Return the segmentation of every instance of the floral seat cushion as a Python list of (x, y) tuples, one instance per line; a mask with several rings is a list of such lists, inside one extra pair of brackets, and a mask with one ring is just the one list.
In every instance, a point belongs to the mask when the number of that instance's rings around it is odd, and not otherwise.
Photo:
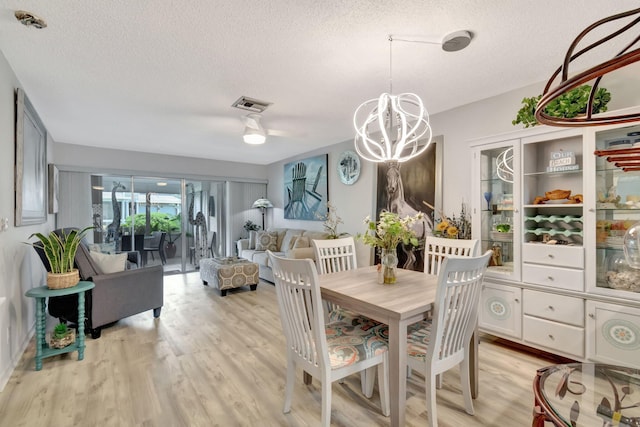
[(360, 361), (383, 353), (388, 350), (388, 328), (380, 328), (387, 325), (379, 325), (375, 327), (369, 324), (363, 323), (332, 322), (325, 326), (329, 357), (332, 369), (336, 369), (348, 366)]
[(424, 360), (426, 357), (427, 347), (429, 342), (431, 330), (431, 320), (424, 320), (408, 326), (407, 345), (408, 356)]

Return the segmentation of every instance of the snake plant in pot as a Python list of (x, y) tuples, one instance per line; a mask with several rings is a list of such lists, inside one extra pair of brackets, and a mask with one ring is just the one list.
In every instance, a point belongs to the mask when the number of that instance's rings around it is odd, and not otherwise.
[(79, 272), (74, 267), (75, 256), (80, 242), (89, 230), (95, 228), (91, 226), (81, 230), (75, 229), (62, 229), (59, 234), (52, 232), (47, 235), (40, 233), (33, 233), (30, 238), (36, 237), (38, 241), (29, 244), (43, 251), (50, 265), (50, 271), (47, 277), (47, 286), (51, 289), (61, 289), (75, 286), (79, 281)]

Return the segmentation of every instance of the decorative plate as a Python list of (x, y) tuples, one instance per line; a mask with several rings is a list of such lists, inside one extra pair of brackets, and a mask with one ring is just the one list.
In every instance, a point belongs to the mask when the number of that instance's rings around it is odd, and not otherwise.
[(352, 185), (358, 180), (360, 173), (361, 165), (359, 156), (355, 152), (348, 150), (340, 154), (337, 164), (337, 172), (341, 182), (347, 185)]

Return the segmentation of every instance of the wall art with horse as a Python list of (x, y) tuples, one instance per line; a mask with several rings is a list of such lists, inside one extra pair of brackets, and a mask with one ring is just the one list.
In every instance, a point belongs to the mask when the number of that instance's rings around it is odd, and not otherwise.
[[(377, 174), (377, 201), (376, 216), (379, 217), (380, 212), (384, 210), (396, 213), (402, 217), (420, 212), (425, 213), (425, 220), (414, 224), (414, 231), (421, 243), (419, 247), (406, 247), (401, 244), (398, 248), (398, 266), (407, 269), (423, 271), (424, 267), (424, 240), (433, 228), (434, 211), (426, 206), (424, 202), (439, 211), (441, 207), (441, 178), (442, 156), (441, 152), (443, 137), (439, 136), (433, 138), (430, 146), (425, 153), (404, 163), (379, 163)], [(379, 262), (379, 255), (376, 254), (375, 263)]]

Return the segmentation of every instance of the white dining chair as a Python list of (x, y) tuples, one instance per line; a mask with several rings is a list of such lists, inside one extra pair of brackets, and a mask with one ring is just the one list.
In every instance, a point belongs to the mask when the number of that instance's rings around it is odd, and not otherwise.
[[(317, 270), (319, 274), (325, 274), (357, 269), (357, 261), (354, 237), (344, 237), (346, 238), (312, 240), (315, 255)], [(325, 318), (328, 322), (339, 321), (347, 322), (362, 327), (374, 327), (381, 324), (380, 323), (360, 314), (354, 312), (327, 300), (323, 300), (323, 304), (325, 309)], [(375, 377), (375, 368), (372, 368), (367, 371), (361, 371), (361, 380), (362, 392), (368, 397), (372, 397), (368, 390), (372, 390), (371, 384), (366, 381), (372, 381)]]
[[(318, 274), (325, 274), (357, 269), (357, 262), (354, 237), (344, 237), (346, 238), (331, 239), (312, 240), (315, 256)], [(337, 305), (329, 301), (324, 301), (326, 318), (330, 321), (333, 320), (341, 320), (336, 318), (342, 314), (351, 314), (346, 312)]]
[(483, 278), (492, 252), (487, 250), (482, 256), (476, 257), (447, 256), (440, 267), (432, 320), (425, 322), (425, 327), (411, 331), (407, 338), (408, 366), (412, 369), (423, 373), (425, 380), (426, 399), (429, 427), (437, 426), (436, 395), (436, 376), (460, 364), (460, 378), (466, 413), (474, 415), (471, 393), (470, 376), (470, 351), (471, 339), (477, 325), (479, 300)]
[(387, 417), (390, 413), (390, 407), (388, 375), (388, 346), (385, 338), (378, 335), (373, 331), (355, 327), (345, 322), (333, 322), (325, 325), (324, 312), (316, 268), (312, 260), (306, 259), (289, 259), (276, 256), (271, 251), (267, 251), (272, 266), (281, 320), (287, 347), (287, 369), (285, 391), (284, 413), (290, 412), (297, 365), (322, 383), (322, 396), (321, 425), (329, 427), (331, 414), (331, 389), (332, 383), (352, 374), (377, 366), (379, 388), (382, 413)]
[(441, 238), (433, 236), (427, 236), (425, 242), (425, 267), (424, 271), (428, 274), (437, 275), (441, 264), (447, 256), (451, 255), (471, 257), (478, 255), (479, 247), (479, 243), (478, 239), (464, 240), (466, 239), (455, 239)]

